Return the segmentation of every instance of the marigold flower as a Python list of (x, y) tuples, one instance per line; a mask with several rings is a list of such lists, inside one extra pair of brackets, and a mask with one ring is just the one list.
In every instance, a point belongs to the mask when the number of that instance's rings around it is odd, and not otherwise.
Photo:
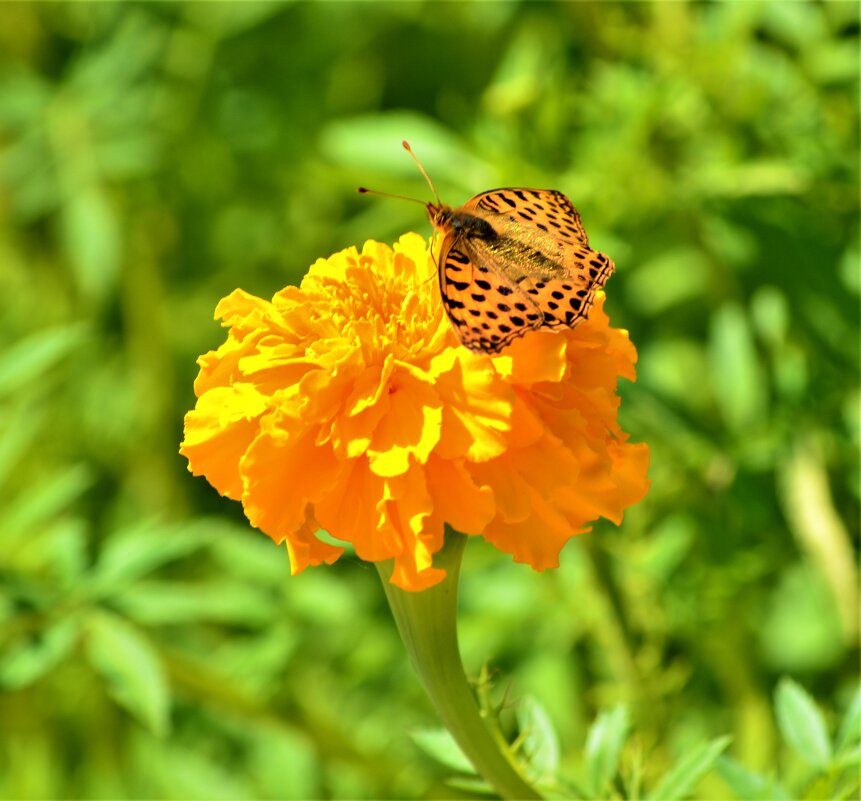
[(600, 293), (588, 320), (572, 331), (530, 333), (493, 357), (462, 348), (442, 310), (429, 243), (417, 234), (406, 234), (393, 247), (372, 241), (315, 262), (298, 287), (285, 287), (269, 302), (238, 289), (219, 303), (215, 314), (229, 330), (225, 344), (199, 358), (195, 409), (186, 415), (183, 452), (194, 475), (203, 475), (223, 495), (241, 501), (249, 521), (279, 543), (286, 542), (294, 575), (308, 566), (334, 562), (344, 550), (316, 537), (320, 529), (353, 546), (360, 559), (375, 561), (394, 559), (393, 583), (406, 590), (420, 590), (441, 581), (445, 572), (433, 566), (433, 556), (442, 547), (445, 523), (466, 534), (479, 535), (536, 570), (556, 566), (562, 545), (600, 516), (620, 524), (624, 510), (647, 493), (648, 446), (628, 443), (617, 422), (617, 377), (635, 379), (636, 352), (625, 331), (610, 327)]

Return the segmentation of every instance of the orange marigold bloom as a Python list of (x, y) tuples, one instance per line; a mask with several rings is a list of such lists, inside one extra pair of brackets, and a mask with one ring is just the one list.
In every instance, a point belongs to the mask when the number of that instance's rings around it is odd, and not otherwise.
[(282, 289), (270, 302), (237, 290), (219, 303), (215, 314), (229, 330), (226, 343), (198, 359), (201, 370), (194, 386), (198, 404), (186, 417), (182, 450), (194, 475), (203, 475), (223, 495), (241, 501), (249, 521), (279, 543), (286, 542), (294, 575), (309, 565), (334, 562), (344, 550), (316, 537), (320, 529), (352, 545), (360, 558), (372, 561), (394, 559), (393, 584), (417, 591), (439, 582), (445, 573), (433, 565), (433, 555), (442, 547), (445, 523), (464, 533), (480, 536), (538, 570), (556, 565), (563, 544), (600, 516), (620, 524), (624, 510), (647, 493), (648, 446), (629, 443), (617, 423), (617, 377), (635, 379), (636, 352), (625, 331), (610, 327), (600, 293), (588, 320), (573, 331), (529, 333), (496, 356), (472, 353), (461, 345), (444, 314), (427, 240), (409, 233), (392, 247), (373, 241), (315, 262), (299, 286)]

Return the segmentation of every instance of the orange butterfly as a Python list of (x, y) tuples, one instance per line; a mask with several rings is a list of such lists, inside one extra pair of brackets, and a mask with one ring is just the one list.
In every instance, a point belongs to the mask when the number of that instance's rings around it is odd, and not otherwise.
[[(565, 327), (574, 328), (588, 316), (597, 290), (603, 286), (615, 268), (609, 257), (590, 248), (579, 214), (568, 197), (559, 191), (518, 188), (505, 188), (482, 192), (457, 209), (441, 203), (432, 182), (406, 141), (402, 142), (427, 180), (437, 202), (424, 204), (432, 225), (442, 236), (437, 265), (443, 306), (462, 344), (473, 351), (494, 354), (531, 330)], [(361, 188), (357, 191), (366, 193), (372, 190)]]

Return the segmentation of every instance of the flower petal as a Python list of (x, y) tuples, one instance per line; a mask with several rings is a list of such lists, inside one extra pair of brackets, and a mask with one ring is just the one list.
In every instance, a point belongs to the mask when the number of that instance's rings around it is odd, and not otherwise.
[(427, 477), (429, 488), (434, 500), (434, 506), (439, 515), (457, 531), (468, 534), (481, 534), (496, 514), (496, 503), (494, 490), (489, 485), (476, 483), (466, 466), (464, 460), (449, 460), (433, 457), (427, 463)]
[(205, 475), (210, 482), (221, 494), (237, 500), (242, 496), (242, 483), (239, 470), (239, 461), (256, 435), (259, 427), (258, 419), (267, 409), (267, 398), (261, 394), (250, 384), (237, 383), (227, 387), (216, 387), (205, 392), (199, 399), (195, 408), (185, 416), (184, 438), (179, 450), (189, 461), (189, 470), (195, 475)]
[(291, 564), (291, 575), (296, 575), (309, 566), (316, 566), (324, 563), (331, 564), (338, 559), (343, 552), (343, 548), (321, 541), (315, 534), (320, 528), (313, 517), (312, 505), (306, 506), (306, 521), (297, 529), (286, 537), (286, 542)]
[(274, 413), (261, 420), (260, 432), (240, 462), (240, 470), (243, 480), (242, 502), (249, 521), (279, 543), (306, 521), (306, 506), (321, 499), (337, 479), (343, 469), (330, 447), (317, 445), (314, 428), (300, 428), (296, 420), (282, 413)]
[(388, 388), (388, 412), (379, 422), (373, 434), (367, 452), (371, 470), (379, 475), (389, 477), (403, 474), (408, 470), (411, 456), (421, 464), (425, 463), (440, 438), (442, 418), (442, 404), (438, 394), (430, 384), (419, 380), (409, 372), (400, 369), (392, 376)]
[(489, 460), (504, 452), (507, 444), (506, 435), (510, 429), (514, 393), (494, 370), (491, 361), (485, 357), (477, 357), (461, 348), (444, 354), (433, 364), (432, 373), (436, 379), (437, 390), (444, 403), (443, 410), (442, 436), (438, 453), (444, 458), (466, 457), (471, 461), (480, 462)]

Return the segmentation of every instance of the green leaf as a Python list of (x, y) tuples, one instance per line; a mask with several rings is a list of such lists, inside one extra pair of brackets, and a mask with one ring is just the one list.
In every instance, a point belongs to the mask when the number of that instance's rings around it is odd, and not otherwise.
[(162, 525), (156, 520), (148, 519), (111, 536), (104, 548), (95, 571), (94, 584), (103, 592), (121, 589), (131, 582), (163, 565), (192, 553), (207, 544), (211, 539), (208, 522), (205, 518), (192, 524)]
[[(256, 797), (267, 799), (299, 799), (323, 798), (323, 793), (319, 779), (320, 771), (315, 746), (311, 737), (284, 727), (282, 722), (277, 725), (246, 728), (246, 732), (252, 743), (245, 773), (254, 778), (255, 785), (259, 788)], [(290, 766), (287, 771), (283, 766)]]
[(22, 456), (29, 448), (33, 448), (46, 415), (44, 408), (35, 408), (31, 403), (19, 403), (13, 408), (5, 407), (0, 433), (0, 492), (4, 489), (7, 479), (16, 476)]
[(729, 428), (739, 432), (762, 419), (766, 405), (764, 390), (766, 385), (745, 313), (737, 304), (727, 303), (713, 315), (709, 346), (715, 397), (722, 415)]
[(105, 679), (109, 693), (113, 698), (153, 732), (160, 736), (167, 732), (169, 721), (169, 692), (163, 669), (157, 655), (148, 641), (135, 629), (119, 617), (105, 612), (94, 612), (87, 621), (87, 655), (92, 666)]
[(646, 385), (664, 398), (669, 399), (687, 409), (703, 409), (712, 405), (712, 396), (709, 386), (709, 366), (704, 346), (700, 342), (678, 338), (666, 339), (656, 336), (643, 345), (638, 371)]
[(535, 698), (527, 697), (518, 707), (517, 715), (519, 728), (523, 736), (522, 750), (537, 781), (552, 779), (558, 771), (560, 754), (558, 737), (552, 722), (545, 708)]
[(422, 728), (411, 731), (411, 737), (422, 750), (443, 765), (451, 769), (462, 773), (475, 774), (475, 769), (451, 735), (446, 729), (436, 729)]
[(629, 718), (627, 708), (621, 705), (610, 710), (601, 712), (589, 730), (586, 743), (586, 771), (590, 788), (593, 795), (600, 796), (607, 784), (617, 773), (620, 755), (629, 729)]
[(726, 749), (731, 741), (730, 737), (724, 736), (698, 746), (684, 756), (666, 773), (657, 786), (647, 797), (652, 801), (675, 801), (683, 798), (690, 793), (703, 776), (711, 770), (720, 754)]
[(90, 561), (88, 549), (88, 520), (58, 515), (53, 520), (40, 524), (35, 530), (25, 529), (18, 535), (18, 544), (1, 560), (6, 568), (11, 567), (27, 576), (29, 580), (37, 580), (45, 590), (45, 606), (57, 603), (58, 594), (63, 594), (67, 591), (76, 592), (89, 580), (87, 574)]
[[(32, 542), (31, 530), (54, 520), (54, 518), (88, 489), (94, 479), (88, 466), (82, 464), (67, 467), (54, 476), (46, 470), (41, 476), (41, 480), (31, 486), (12, 503), (2, 510), (0, 520), (7, 537), (24, 538)], [(22, 547), (28, 547), (25, 542)]]
[(826, 768), (831, 761), (832, 753), (826, 726), (821, 713), (813, 700), (802, 687), (790, 679), (785, 678), (780, 681), (775, 694), (775, 706), (778, 725), (785, 740), (806, 762), (820, 769)]
[(115, 595), (115, 604), (129, 617), (146, 625), (160, 625), (188, 623), (198, 621), (212, 621), (232, 624), (261, 625), (273, 619), (275, 612), (272, 601), (255, 585), (222, 579), (215, 581), (202, 581), (197, 583), (178, 581), (143, 580)]
[(114, 205), (109, 200), (105, 192), (97, 184), (77, 188), (67, 198), (61, 217), (62, 233), (65, 247), (83, 294), (91, 298), (104, 298), (115, 284), (120, 262), (122, 243), (120, 228)]
[[(665, 313), (673, 307), (688, 301), (701, 302), (702, 297), (707, 296), (710, 277), (710, 262), (701, 249), (690, 247), (679, 247), (662, 251), (654, 258), (641, 264), (628, 278), (625, 290), (630, 303), (646, 316), (655, 316)], [(661, 287), (661, 291), (656, 291), (656, 287)]]
[(752, 771), (739, 762), (727, 756), (721, 755), (716, 762), (716, 771), (738, 798), (747, 801), (789, 801), (790, 797), (778, 783)]
[(856, 746), (861, 739), (861, 688), (857, 688), (841, 721), (835, 741), (835, 751), (840, 754)]
[(455, 776), (445, 780), (446, 785), (458, 790), (473, 794), (497, 797), (496, 791), (484, 779), (459, 776)]
[[(236, 769), (221, 755), (206, 748), (191, 749), (182, 742), (176, 742), (174, 738), (161, 740), (140, 738), (144, 742), (137, 748), (141, 753), (140, 760), (146, 767), (148, 779), (154, 797), (179, 799), (206, 799), (210, 801), (234, 801), (262, 797), (267, 797), (253, 791), (250, 784), (253, 778)], [(291, 766), (284, 763), (282, 770), (289, 771)]]
[(861, 764), (861, 745), (857, 745), (854, 749), (848, 749), (833, 760), (835, 765), (844, 768), (854, 766)]
[(43, 376), (84, 341), (88, 329), (82, 324), (72, 324), (41, 330), (28, 336), (5, 348), (0, 356), (0, 397), (19, 393), (24, 385)]
[(809, 562), (801, 561), (786, 566), (774, 579), (761, 615), (762, 625), (760, 639), (764, 662), (777, 673), (825, 670), (839, 664), (845, 653), (844, 636), (838, 615), (838, 609), (821, 570)]
[(77, 619), (70, 618), (58, 622), (46, 631), (30, 637), (24, 642), (12, 648), (5, 648), (0, 659), (0, 687), (12, 690), (17, 690), (33, 684), (57, 666), (70, 652), (77, 641), (79, 630), (79, 623)]
[(345, 167), (352, 168), (361, 163), (364, 172), (383, 171), (389, 174), (408, 176), (422, 182), (421, 176), (412, 160), (400, 145), (406, 138), (430, 174), (436, 177), (435, 184), (442, 177), (460, 185), (469, 183), (467, 176), (471, 173), (486, 174), (486, 167), (476, 156), (474, 150), (449, 129), (441, 125), (432, 117), (408, 111), (363, 115), (330, 123), (324, 131), (320, 147), (329, 158)]

